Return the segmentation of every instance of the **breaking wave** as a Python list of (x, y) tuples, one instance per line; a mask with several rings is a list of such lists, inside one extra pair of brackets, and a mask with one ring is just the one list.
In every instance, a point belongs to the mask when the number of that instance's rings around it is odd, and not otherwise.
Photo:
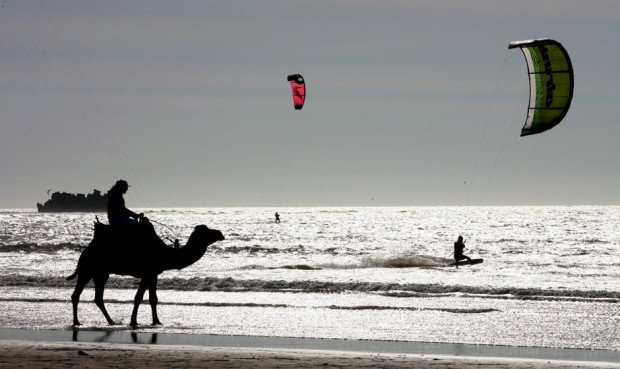
[(64, 251), (69, 251), (80, 252), (86, 248), (86, 244), (67, 242), (61, 243), (28, 243), (6, 244), (0, 244), (0, 252), (11, 253), (38, 253), (49, 254)]
[(267, 254), (290, 253), (294, 253), (298, 254), (305, 253), (304, 246), (300, 245), (295, 247), (284, 248), (270, 247), (265, 247), (260, 245), (240, 246), (233, 246), (223, 247), (217, 245), (209, 247), (209, 252), (221, 253), (230, 254), (238, 254), (242, 253), (253, 254)]
[[(338, 255), (359, 255), (364, 253), (354, 249), (343, 247), (332, 247), (324, 249), (318, 249), (301, 245), (286, 247), (272, 247), (253, 244), (254, 245), (230, 246), (211, 245), (207, 251), (210, 254), (230, 254), (235, 255), (239, 254), (258, 255), (288, 254), (303, 255), (321, 254)], [(70, 242), (50, 243), (25, 242), (12, 244), (0, 243), (0, 253), (21, 253), (32, 254), (41, 253), (46, 254), (55, 253), (63, 251), (82, 252), (88, 245), (87, 241), (83, 243)]]
[[(423, 295), (427, 297), (438, 297), (442, 295), (460, 295), (469, 297), (501, 299), (590, 301), (616, 303), (620, 303), (620, 292), (608, 291), (594, 291), (506, 287), (490, 287), (432, 284), (361, 282), (296, 281), (218, 278), (210, 277), (206, 278), (162, 278), (158, 280), (158, 288), (164, 290), (194, 291), (247, 292), (278, 292), (301, 293), (341, 293), (348, 292), (371, 293), (392, 297), (410, 298), (419, 297)], [(25, 276), (20, 275), (6, 275), (0, 277), (0, 287), (63, 287), (72, 288), (74, 283), (65, 280), (64, 276), (54, 277)], [(138, 279), (112, 276), (107, 284), (107, 288), (128, 289), (134, 289), (138, 287)]]
[[(395, 310), (418, 311), (439, 311), (453, 313), (458, 313), (473, 314), (486, 313), (499, 311), (498, 309), (488, 308), (471, 309), (461, 308), (426, 308), (403, 306), (368, 305), (360, 306), (352, 306), (331, 305), (327, 306), (315, 306), (315, 308), (323, 308), (335, 310)], [(286, 304), (245, 303), (221, 302), (176, 302), (158, 301), (159, 305), (187, 306), (210, 307), (232, 307), (263, 308), (294, 308), (299, 306)], [(27, 298), (9, 299), (0, 297), (0, 301), (35, 303), (66, 303), (71, 302), (69, 298), (64, 299), (56, 298)], [(106, 303), (111, 304), (117, 304), (134, 305), (133, 299), (106, 299)], [(149, 303), (147, 298), (141, 303), (145, 305)]]
[(439, 311), (453, 313), (464, 313), (473, 314), (486, 313), (499, 311), (501, 310), (490, 308), (469, 309), (459, 308), (431, 308), (409, 307), (381, 306), (374, 305), (362, 306), (340, 306), (332, 305), (327, 308), (339, 310), (398, 310), (421, 311)]

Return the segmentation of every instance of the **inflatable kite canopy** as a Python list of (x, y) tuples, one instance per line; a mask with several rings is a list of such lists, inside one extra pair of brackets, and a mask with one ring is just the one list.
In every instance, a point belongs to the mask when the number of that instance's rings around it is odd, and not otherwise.
[(564, 48), (559, 42), (549, 39), (539, 39), (535, 40), (515, 41), (509, 44), (508, 49), (520, 48), (524, 55), (527, 63), (530, 88), (530, 96), (527, 116), (525, 124), (522, 129), (521, 136), (537, 134), (552, 128), (561, 122), (569, 110), (573, 94), (574, 81), (572, 64), (568, 54)]
[(295, 110), (301, 110), (304, 104), (305, 100), (306, 90), (305, 86), (305, 82), (303, 77), (299, 74), (288, 75), (287, 79), (290, 83), (293, 97), (293, 101)]

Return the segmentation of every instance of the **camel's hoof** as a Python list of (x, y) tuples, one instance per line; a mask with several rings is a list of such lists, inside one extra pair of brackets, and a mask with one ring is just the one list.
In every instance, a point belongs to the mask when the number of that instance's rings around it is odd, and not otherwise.
[(158, 319), (157, 321), (153, 321), (152, 325), (162, 325), (162, 324)]
[(138, 323), (136, 322), (132, 322), (128, 325), (133, 328), (137, 328), (138, 327)]
[(74, 321), (73, 324), (74, 327), (80, 326), (81, 324), (80, 322), (76, 321)]

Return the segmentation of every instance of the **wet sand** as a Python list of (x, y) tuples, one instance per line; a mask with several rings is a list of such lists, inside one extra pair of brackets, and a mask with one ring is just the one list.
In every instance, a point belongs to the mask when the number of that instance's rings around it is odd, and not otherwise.
[(204, 346), (71, 342), (0, 340), (0, 367), (5, 368), (145, 368), (153, 369), (162, 368), (290, 368), (294, 367), (303, 368), (431, 368), (437, 369), (458, 368), (502, 368), (506, 369), (569, 368), (620, 368), (620, 364), (595, 362), (530, 359), (473, 357), (411, 354), (378, 353), (343, 351), (297, 349), (259, 348), (244, 348)]

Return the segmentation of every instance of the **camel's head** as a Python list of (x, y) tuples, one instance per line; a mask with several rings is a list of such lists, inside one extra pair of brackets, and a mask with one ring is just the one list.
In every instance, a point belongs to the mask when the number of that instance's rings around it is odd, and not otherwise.
[(225, 239), (221, 231), (209, 228), (205, 225), (199, 225), (195, 227), (195, 228), (190, 238), (195, 238), (199, 243), (205, 242), (209, 245), (214, 243)]

